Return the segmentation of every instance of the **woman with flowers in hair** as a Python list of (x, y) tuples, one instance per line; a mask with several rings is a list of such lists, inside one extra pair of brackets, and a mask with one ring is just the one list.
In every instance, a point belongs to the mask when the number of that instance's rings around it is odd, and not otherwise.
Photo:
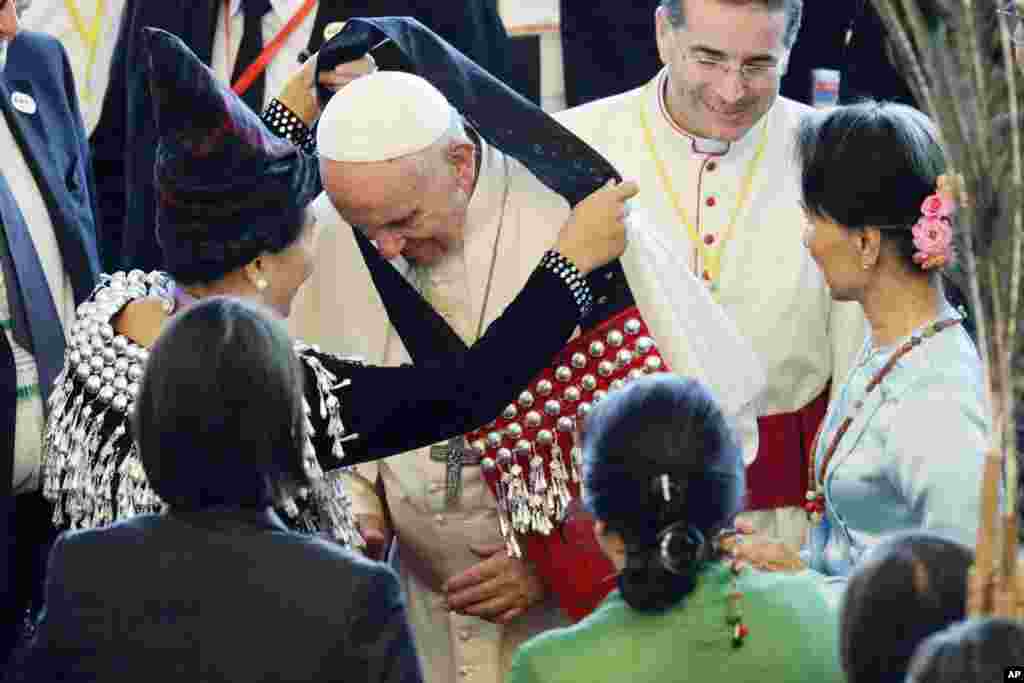
[(863, 102), (806, 119), (798, 134), (797, 155), (802, 167), (802, 192), (807, 221), (805, 244), (823, 272), (835, 300), (860, 302), (870, 328), (856, 363), (830, 405), (808, 465), (807, 511), (812, 523), (808, 541), (799, 556), (773, 540), (751, 536), (735, 538), (731, 546), (736, 555), (764, 569), (795, 570), (808, 566), (827, 575), (846, 576), (865, 550), (887, 533), (926, 528), (973, 546), (979, 517), (981, 468), (990, 423), (983, 397), (984, 378), (977, 350), (962, 326), (962, 315), (945, 299), (942, 270), (952, 264), (955, 209), (966, 200), (956, 176), (947, 167), (934, 125), (924, 114), (905, 105)]

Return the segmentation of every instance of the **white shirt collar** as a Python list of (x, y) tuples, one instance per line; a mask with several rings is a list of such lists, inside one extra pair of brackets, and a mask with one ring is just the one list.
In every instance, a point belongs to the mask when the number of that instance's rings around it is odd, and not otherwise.
[[(302, 6), (304, 0), (270, 0), (271, 8), (282, 22), (288, 21)], [(230, 0), (229, 8), (230, 16), (234, 17), (241, 12), (241, 0)]]

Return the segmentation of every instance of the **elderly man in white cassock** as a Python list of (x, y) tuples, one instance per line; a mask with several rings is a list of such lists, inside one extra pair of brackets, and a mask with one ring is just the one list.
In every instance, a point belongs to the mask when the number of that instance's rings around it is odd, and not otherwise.
[[(381, 298), (354, 291), (371, 277), (347, 223), (358, 226), (397, 267), (464, 341), (471, 344), (514, 296), (567, 215), (567, 204), (516, 163), (482, 142), (462, 121), (440, 92), (420, 77), (398, 72), (380, 72), (353, 81), (330, 100), (318, 124), (317, 145), (325, 188), (334, 204), (323, 195), (315, 204), (325, 230), (319, 252), (323, 272), (315, 274), (297, 300), (291, 324), (332, 349), (362, 355), (369, 361), (393, 365), (410, 362), (404, 346), (391, 326)], [(523, 561), (508, 557), (498, 527), (494, 500), (477, 467), (463, 468), (459, 506), (446, 504), (445, 465), (425, 449), (357, 468), (348, 485), (363, 529), (373, 543), (387, 518), (397, 534), (391, 559), (399, 569), (418, 651), (427, 681), (479, 680), (500, 682), (515, 648), (532, 635), (565, 622), (546, 598), (544, 586)], [(467, 613), (458, 613), (449, 601), (448, 582), (472, 567), (488, 578), (465, 605)], [(336, 324), (334, 314), (348, 321), (343, 328)]]
[(803, 0), (662, 0), (655, 13), (656, 41), (664, 68), (640, 88), (562, 112), (555, 117), (644, 188), (637, 201), (671, 236), (670, 249), (683, 256), (756, 349), (765, 368), (768, 382), (759, 417), (759, 448), (756, 461), (748, 470), (748, 511), (753, 525), (798, 548), (808, 527), (804, 507), (808, 451), (826, 408), (830, 387), (841, 385), (863, 333), (863, 320), (854, 305), (832, 302), (826, 282), (801, 242), (805, 224), (800, 205), (799, 172), (792, 153), (798, 120), (813, 110), (779, 95), (779, 84), (801, 23)]
[[(415, 75), (384, 71), (357, 78), (330, 99), (318, 123), (317, 144), (326, 195), (315, 202), (323, 225), (318, 268), (293, 308), (292, 323), (296, 330), (333, 350), (362, 354), (368, 361), (394, 365), (410, 362), (405, 348), (390, 325), (382, 298), (365, 293), (371, 275), (349, 224), (356, 226), (415, 287), (466, 344), (473, 342), (512, 299), (570, 211), (566, 199), (539, 181), (523, 164), (487, 143), (430, 83)], [(357, 468), (348, 484), (364, 534), (380, 542), (394, 529), (391, 557), (406, 590), (408, 614), (427, 681), (503, 680), (515, 648), (530, 636), (565, 622), (548, 587), (529, 563), (508, 553), (499, 510), (479, 466), (461, 467), (454, 501), (444, 443)], [(657, 238), (655, 232), (632, 233), (624, 267), (641, 305), (669, 292), (685, 292), (686, 305), (656, 317), (661, 331), (685, 318), (707, 322), (707, 341), (726, 362), (739, 369), (732, 378), (739, 389), (721, 391), (734, 419), (762, 386), (761, 370), (752, 351), (694, 278), (660, 286), (635, 274), (655, 268), (635, 247)], [(701, 378), (719, 361), (691, 348), (680, 348), (667, 333), (658, 343), (667, 362)], [(678, 272), (674, 265), (660, 264), (660, 272)], [(544, 311), (537, 311), (537, 325), (544, 325)]]

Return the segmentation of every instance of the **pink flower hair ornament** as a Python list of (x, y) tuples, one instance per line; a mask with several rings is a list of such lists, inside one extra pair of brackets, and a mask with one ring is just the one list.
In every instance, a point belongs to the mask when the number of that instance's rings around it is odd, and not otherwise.
[(967, 205), (965, 189), (962, 176), (951, 174), (938, 177), (936, 192), (925, 199), (921, 206), (921, 217), (912, 228), (913, 242), (918, 251), (913, 256), (913, 261), (924, 270), (929, 270), (942, 267), (952, 261), (952, 241), (953, 233), (951, 217), (956, 211), (958, 198), (963, 205)]

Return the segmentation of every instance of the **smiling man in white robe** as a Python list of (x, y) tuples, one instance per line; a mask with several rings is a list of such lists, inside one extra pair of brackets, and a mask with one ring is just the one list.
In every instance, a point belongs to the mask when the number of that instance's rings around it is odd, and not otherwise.
[(765, 368), (768, 384), (760, 406), (758, 458), (748, 470), (748, 511), (755, 526), (799, 548), (807, 528), (804, 506), (808, 452), (827, 405), (829, 386), (840, 386), (863, 334), (863, 321), (855, 306), (832, 303), (827, 284), (802, 244), (805, 221), (800, 205), (799, 171), (792, 153), (798, 121), (813, 110), (779, 95), (780, 80), (800, 26), (803, 0), (663, 0), (655, 12), (656, 42), (664, 68), (640, 88), (560, 113), (557, 118), (643, 188), (636, 201), (674, 238), (669, 248), (686, 261), (754, 346)]

